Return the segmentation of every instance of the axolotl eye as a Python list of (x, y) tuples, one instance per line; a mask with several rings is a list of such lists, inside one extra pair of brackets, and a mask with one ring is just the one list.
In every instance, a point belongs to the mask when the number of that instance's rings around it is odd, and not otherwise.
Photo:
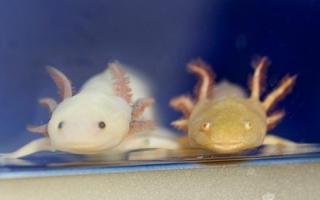
[(253, 126), (251, 122), (252, 121), (246, 121), (244, 125), (245, 127), (245, 128), (246, 131), (250, 131), (251, 130)]
[(104, 129), (106, 125), (104, 125), (106, 124), (102, 121), (98, 123), (98, 126), (100, 129)]
[(201, 127), (202, 130), (204, 131), (208, 131), (211, 125), (211, 123), (207, 122), (205, 123), (203, 123)]
[(64, 125), (64, 122), (62, 120), (58, 125), (58, 129), (62, 129)]
[[(105, 128), (106, 124), (105, 126), (105, 123), (102, 121), (98, 123), (98, 127), (101, 129)], [(62, 129), (64, 125), (64, 123), (62, 120), (58, 125), (58, 129)]]

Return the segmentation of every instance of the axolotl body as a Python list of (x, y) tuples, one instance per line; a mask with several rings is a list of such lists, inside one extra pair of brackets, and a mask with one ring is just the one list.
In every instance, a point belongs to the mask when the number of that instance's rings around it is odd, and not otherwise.
[(141, 116), (145, 109), (153, 103), (155, 99), (149, 98), (141, 98), (133, 102), (129, 80), (119, 62), (109, 63), (109, 68), (102, 73), (95, 76), (88, 80), (83, 86), (79, 93), (72, 95), (72, 90), (71, 83), (63, 73), (52, 67), (47, 67), (49, 73), (56, 83), (59, 89), (59, 93), (63, 100), (59, 104), (54, 98), (43, 98), (39, 100), (40, 104), (48, 108), (51, 118), (48, 123), (40, 126), (33, 126), (29, 125), (27, 129), (32, 132), (41, 133), (46, 136), (33, 141), (14, 152), (6, 155), (6, 157), (14, 158), (26, 156), (32, 153), (44, 150), (58, 150), (72, 153), (85, 154), (91, 154), (100, 152), (117, 147), (128, 135), (145, 130), (154, 130), (154, 121), (147, 119), (142, 119)]
[(170, 105), (184, 114), (183, 118), (172, 122), (172, 125), (178, 129), (184, 130), (188, 132), (188, 139), (191, 147), (208, 149), (218, 153), (233, 153), (240, 152), (247, 149), (253, 149), (265, 143), (291, 143), (285, 139), (272, 135), (266, 135), (267, 131), (273, 128), (284, 116), (284, 111), (280, 111), (270, 112), (274, 105), (286, 95), (290, 92), (297, 77), (296, 75), (291, 77), (285, 76), (280, 82), (279, 86), (266, 96), (263, 102), (259, 100), (263, 89), (263, 83), (265, 80), (266, 67), (271, 63), (266, 56), (252, 62), (255, 69), (254, 75), (249, 80), (249, 84), (251, 91), (251, 96), (247, 97), (245, 91), (237, 85), (224, 81), (214, 87), (214, 74), (210, 67), (200, 59), (191, 62), (187, 65), (189, 71), (198, 75), (200, 79), (198, 84), (195, 89), (196, 99), (194, 99), (189, 95), (182, 95), (171, 100)]

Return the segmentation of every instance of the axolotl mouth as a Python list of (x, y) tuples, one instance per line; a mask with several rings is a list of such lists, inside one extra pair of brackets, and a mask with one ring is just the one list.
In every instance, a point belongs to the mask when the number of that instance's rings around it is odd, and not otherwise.
[(103, 148), (101, 148), (105, 145), (95, 146), (97, 145), (81, 144), (68, 144), (67, 147), (60, 150), (65, 151), (72, 153), (81, 154), (93, 154), (101, 152)]
[[(114, 144), (114, 141), (118, 138), (116, 137), (104, 143), (97, 144), (93, 142), (94, 143), (84, 142), (66, 142), (57, 146), (56, 149), (63, 151), (64, 151), (77, 154), (93, 154), (102, 152), (115, 147), (119, 145), (118, 144)], [(121, 142), (120, 140), (119, 144)]]
[(228, 153), (239, 152), (237, 151), (241, 150), (245, 149), (243, 143), (241, 142), (215, 142), (208, 145), (208, 148), (214, 151), (218, 151), (222, 153)]

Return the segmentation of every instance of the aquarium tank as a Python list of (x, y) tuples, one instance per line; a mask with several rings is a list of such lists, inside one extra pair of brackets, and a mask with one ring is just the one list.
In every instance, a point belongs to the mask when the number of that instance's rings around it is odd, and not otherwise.
[[(166, 1), (45, 1), (36, 0), (32, 1), (0, 1), (0, 178), (26, 177), (58, 170), (61, 176), (68, 170), (97, 169), (123, 166), (140, 168), (147, 166), (191, 164), (206, 166), (207, 162), (235, 161), (248, 162), (275, 159), (285, 162), (286, 159), (319, 158), (320, 125), (319, 36), (319, 5), (317, 1), (266, 1), (258, 0), (238, 1), (234, 0)], [(249, 95), (253, 90), (258, 92), (258, 98), (246, 104), (248, 109), (238, 110), (226, 103), (202, 116), (205, 120), (199, 122), (201, 113), (208, 112), (213, 104), (204, 105), (201, 111), (194, 109), (205, 99), (211, 102), (215, 95), (214, 88), (227, 79)], [(193, 136), (190, 130), (199, 129), (201, 133), (218, 126), (219, 113), (228, 110), (222, 123), (230, 121), (236, 116), (243, 121), (247, 135), (238, 135), (236, 139), (224, 136), (220, 151), (205, 145), (199, 145), (200, 141), (214, 140), (219, 136)], [(69, 111), (69, 104), (61, 108), (60, 103), (83, 93), (81, 88), (86, 81), (114, 64), (114, 69), (102, 78), (109, 81), (105, 86), (109, 96), (105, 98), (103, 89), (96, 93), (93, 87), (86, 90), (90, 101), (75, 106)], [(120, 141), (103, 150), (91, 149), (79, 150), (77, 144), (81, 139), (91, 145), (101, 144), (97, 135), (84, 138), (81, 134), (89, 134), (93, 128), (83, 127), (91, 120), (97, 120), (95, 130), (114, 127), (112, 134)], [(261, 141), (236, 151), (228, 150), (230, 140), (233, 145), (244, 137), (259, 137)], [(38, 141), (25, 148), (20, 157), (9, 154), (33, 141)], [(225, 134), (230, 134), (230, 126), (237, 128), (234, 122), (218, 127)], [(62, 127), (68, 127), (71, 118), (76, 120), (65, 137), (61, 133)], [(32, 128), (47, 124), (54, 116), (58, 118), (54, 125), (40, 127), (37, 134)], [(274, 90), (289, 79), (281, 79), (287, 75), (294, 79), (279, 91)], [(263, 143), (265, 133), (282, 138)], [(179, 105), (172, 106), (172, 99), (183, 95)], [(272, 93), (270, 109), (262, 102)], [(101, 121), (105, 112), (117, 117)], [(59, 145), (74, 138), (75, 144), (65, 143), (63, 148)], [(254, 72), (261, 64), (263, 69), (253, 77)], [(52, 98), (43, 102), (44, 107), (38, 103), (45, 98)], [(101, 105), (95, 105), (94, 101), (104, 101)], [(252, 110), (254, 117), (246, 118)], [(254, 121), (261, 115), (262, 122)], [(267, 129), (268, 124), (274, 125), (273, 129)], [(222, 92), (229, 91), (228, 87), (222, 88)], [(126, 73), (122, 75), (120, 64)], [(123, 129), (126, 134), (118, 136)], [(231, 90), (231, 96), (238, 92)], [(136, 99), (148, 97), (145, 101)], [(121, 80), (127, 77), (132, 81)]]

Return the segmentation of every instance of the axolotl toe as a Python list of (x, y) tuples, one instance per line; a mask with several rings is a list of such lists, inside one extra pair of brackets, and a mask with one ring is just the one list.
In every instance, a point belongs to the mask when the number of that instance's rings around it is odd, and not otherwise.
[(296, 79), (296, 75), (291, 77), (287, 76), (282, 79), (278, 87), (265, 97), (265, 101), (260, 101), (260, 96), (262, 92), (266, 68), (270, 63), (266, 56), (253, 62), (253, 66), (256, 71), (250, 81), (251, 96), (248, 97), (243, 89), (238, 86), (227, 81), (223, 81), (214, 87), (214, 74), (210, 67), (200, 59), (189, 63), (188, 70), (193, 73), (197, 74), (200, 78), (199, 82), (195, 89), (196, 99), (194, 99), (189, 95), (182, 95), (171, 100), (170, 105), (177, 110), (181, 111), (185, 115), (182, 119), (172, 122), (172, 125), (178, 129), (187, 131), (190, 145), (195, 148), (203, 148), (211, 150), (218, 153), (235, 153), (247, 149), (253, 149), (262, 145), (266, 137), (267, 131), (274, 127), (284, 116), (284, 111), (276, 111), (269, 114), (274, 105), (286, 95), (290, 92)]

